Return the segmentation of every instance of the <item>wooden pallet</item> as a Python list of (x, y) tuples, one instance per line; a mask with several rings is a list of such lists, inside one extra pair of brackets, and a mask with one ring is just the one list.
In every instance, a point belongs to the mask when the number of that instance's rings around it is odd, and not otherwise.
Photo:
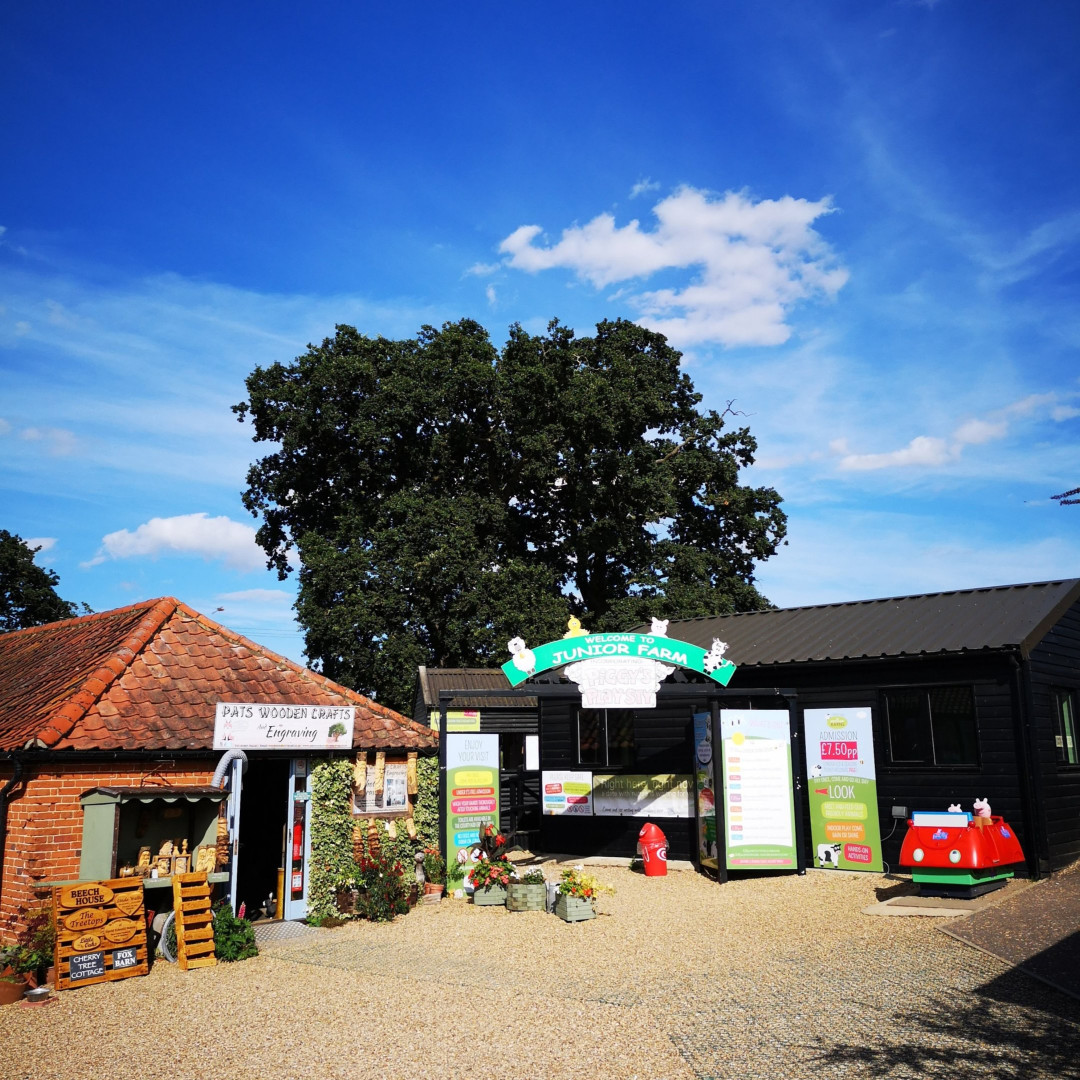
[(183, 970), (214, 965), (216, 961), (209, 885), (206, 872), (173, 875), (173, 891), (178, 965)]

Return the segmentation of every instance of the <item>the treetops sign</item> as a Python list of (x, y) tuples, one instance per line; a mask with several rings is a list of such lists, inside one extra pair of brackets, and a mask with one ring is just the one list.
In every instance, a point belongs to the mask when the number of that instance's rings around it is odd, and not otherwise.
[[(616, 660), (630, 668), (628, 661), (651, 661), (650, 667), (661, 678), (670, 672), (659, 673), (661, 666), (680, 667), (699, 672), (726, 687), (737, 667), (723, 656), (727, 645), (715, 639), (710, 650), (676, 639), (665, 637), (666, 621), (653, 620), (653, 634), (616, 633), (589, 634), (581, 629), (576, 619), (572, 619), (570, 633), (565, 637), (528, 650), (522, 638), (514, 638), (507, 645), (513, 657), (501, 667), (512, 686), (518, 686), (530, 676), (564, 665), (577, 665), (593, 661), (604, 661), (604, 667), (614, 672), (618, 669), (609, 662)], [(582, 682), (568, 671), (575, 681)]]

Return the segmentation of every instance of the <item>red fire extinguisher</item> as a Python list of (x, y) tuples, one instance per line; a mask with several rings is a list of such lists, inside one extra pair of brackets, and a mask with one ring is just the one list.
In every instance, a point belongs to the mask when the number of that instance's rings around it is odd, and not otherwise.
[(293, 826), (292, 857), (293, 860), (301, 860), (303, 856), (303, 823), (300, 821), (296, 821)]

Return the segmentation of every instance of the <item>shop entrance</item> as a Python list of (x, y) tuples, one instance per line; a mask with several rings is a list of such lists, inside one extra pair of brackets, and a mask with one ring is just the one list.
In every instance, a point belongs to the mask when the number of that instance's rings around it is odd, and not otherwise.
[(243, 775), (240, 814), (236, 904), (245, 903), (249, 917), (257, 915), (268, 898), (276, 893), (279, 868), (285, 867), (284, 860), (287, 811), (290, 807), (290, 786), (291, 760), (287, 758), (274, 759), (251, 755), (247, 772)]

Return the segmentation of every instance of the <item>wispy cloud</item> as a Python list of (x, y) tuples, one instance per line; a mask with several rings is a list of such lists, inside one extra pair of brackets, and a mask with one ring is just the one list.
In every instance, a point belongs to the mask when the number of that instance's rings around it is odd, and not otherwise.
[(629, 194), (629, 198), (633, 199), (659, 190), (662, 184), (647, 177), (640, 180), (633, 185)]
[(815, 202), (789, 197), (755, 201), (744, 193), (729, 192), (719, 197), (685, 186), (652, 207), (658, 226), (647, 232), (636, 219), (619, 228), (611, 214), (601, 214), (585, 225), (566, 228), (558, 242), (547, 247), (534, 243), (543, 231), (539, 225), (522, 225), (499, 245), (509, 266), (532, 273), (564, 267), (597, 288), (673, 270), (696, 271), (696, 277), (683, 288), (629, 292), (627, 301), (642, 313), (641, 323), (665, 334), (674, 345), (779, 345), (792, 333), (785, 321), (794, 304), (812, 297), (833, 297), (849, 277), (811, 223), (832, 210), (830, 199)]
[(977, 446), (1003, 439), (1009, 434), (1011, 420), (1044, 413), (1052, 420), (1061, 422), (1080, 414), (1080, 409), (1058, 404), (1059, 396), (1053, 392), (1028, 396), (1001, 409), (988, 418), (971, 418), (959, 424), (948, 438), (926, 435), (916, 436), (900, 449), (875, 453), (850, 453), (846, 438), (835, 439), (829, 444), (833, 453), (842, 455), (838, 465), (841, 470), (872, 471), (881, 469), (915, 467), (938, 468), (957, 461), (967, 446)]
[(57, 538), (53, 537), (35, 537), (31, 538), (24, 538), (23, 541), (26, 547), (39, 552), (46, 552), (54, 548), (57, 542)]
[(223, 516), (212, 518), (204, 512), (164, 518), (154, 518), (131, 531), (124, 529), (105, 535), (98, 555), (83, 566), (90, 567), (111, 559), (143, 557), (156, 558), (163, 555), (197, 556), (204, 559), (221, 561), (231, 568), (242, 571), (261, 569), (265, 564), (265, 555), (255, 542), (255, 528)]
[(61, 457), (68, 456), (76, 451), (78, 442), (74, 433), (66, 429), (52, 428), (26, 427), (19, 432), (19, 437), (28, 442), (42, 443), (47, 453), (52, 456)]

